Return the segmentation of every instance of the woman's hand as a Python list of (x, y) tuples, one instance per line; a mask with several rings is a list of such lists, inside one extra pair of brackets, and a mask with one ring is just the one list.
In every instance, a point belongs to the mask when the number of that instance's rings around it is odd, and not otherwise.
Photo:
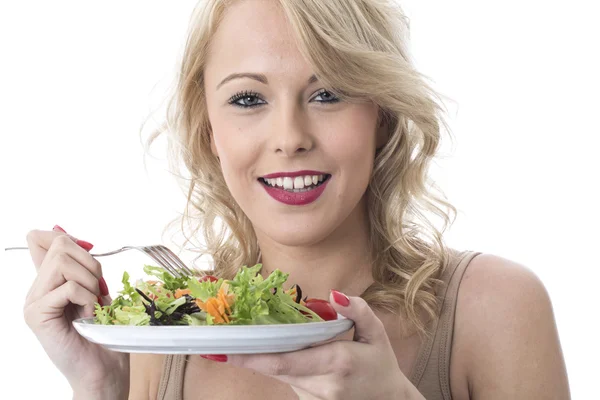
[(288, 353), (251, 355), (228, 355), (228, 363), (238, 366), (253, 369), (265, 375), (271, 376), (291, 385), (301, 399), (343, 400), (414, 399), (423, 398), (400, 370), (395, 355), (388, 338), (383, 324), (364, 300), (358, 297), (349, 298), (341, 293), (332, 290), (331, 303), (337, 312), (355, 322), (354, 341), (336, 341), (308, 349)]
[(28, 234), (27, 239), (32, 258), (38, 273), (27, 295), (24, 310), (25, 321), (37, 337), (49, 357), (67, 379), (77, 396), (84, 396), (88, 398), (126, 398), (129, 386), (129, 359), (128, 354), (112, 352), (83, 338), (72, 325), (72, 320), (83, 317), (93, 317), (94, 307), (97, 301), (111, 302), (99, 262), (88, 253), (92, 245), (66, 234), (63, 229), (57, 226), (51, 231), (33, 231)]

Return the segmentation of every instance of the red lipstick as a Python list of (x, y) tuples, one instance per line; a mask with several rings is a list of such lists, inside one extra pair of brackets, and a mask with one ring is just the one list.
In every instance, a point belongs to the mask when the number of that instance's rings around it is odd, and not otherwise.
[(327, 175), (327, 173), (318, 171), (308, 170), (300, 170), (302, 171), (288, 172), (279, 172), (266, 175), (261, 178), (268, 179), (270, 179), (282, 177), (292, 177), (303, 176), (310, 175), (308, 176), (321, 175)]
[[(276, 200), (287, 205), (295, 205), (297, 206), (310, 204), (318, 199), (324, 191), (331, 177), (329, 174), (315, 171), (297, 171), (299, 172), (287, 173), (276, 173), (268, 175), (261, 179), (259, 181), (269, 195)], [(305, 175), (311, 176), (320, 175), (324, 175), (324, 180), (317, 185), (311, 188), (311, 189), (299, 192), (294, 192), (278, 186), (272, 186), (266, 183), (264, 179), (284, 178), (285, 177), (290, 178), (298, 176), (307, 176)]]

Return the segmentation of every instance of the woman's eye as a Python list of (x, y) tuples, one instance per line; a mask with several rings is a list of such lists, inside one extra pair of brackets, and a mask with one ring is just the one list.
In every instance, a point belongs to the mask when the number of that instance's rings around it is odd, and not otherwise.
[[(251, 92), (242, 92), (236, 94), (229, 99), (228, 103), (235, 106), (243, 108), (251, 108), (259, 106), (266, 103), (257, 93)], [(312, 100), (322, 103), (335, 103), (340, 101), (338, 97), (331, 92), (326, 90), (321, 90)]]
[(332, 93), (328, 91), (324, 90), (322, 90), (313, 98), (316, 100), (320, 102), (327, 103), (334, 103), (339, 101), (339, 98), (337, 97)]
[(230, 98), (229, 103), (236, 106), (244, 108), (250, 108), (258, 106), (267, 103), (259, 97), (257, 93), (251, 93), (245, 92), (243, 93), (239, 93)]

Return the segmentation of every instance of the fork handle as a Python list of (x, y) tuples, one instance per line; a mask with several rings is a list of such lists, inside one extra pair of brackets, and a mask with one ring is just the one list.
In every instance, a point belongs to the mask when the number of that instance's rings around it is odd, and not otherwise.
[[(110, 255), (118, 253), (121, 250), (118, 250), (113, 252), (100, 254), (89, 254), (93, 257), (98, 257)], [(15, 250), (29, 250), (29, 248), (27, 247), (8, 247), (3, 249), (6, 251)]]

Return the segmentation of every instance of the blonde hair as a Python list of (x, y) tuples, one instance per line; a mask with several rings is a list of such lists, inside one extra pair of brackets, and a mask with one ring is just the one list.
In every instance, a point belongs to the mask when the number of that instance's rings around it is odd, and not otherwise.
[[(438, 96), (415, 69), (407, 53), (408, 22), (399, 6), (391, 0), (278, 0), (298, 39), (299, 48), (321, 82), (348, 101), (371, 101), (377, 104), (388, 129), (388, 141), (376, 154), (373, 174), (367, 192), (374, 284), (361, 295), (373, 308), (405, 315), (422, 334), (426, 326), (422, 312), (431, 320), (437, 316), (438, 301), (434, 291), (448, 258), (448, 251), (442, 239), (443, 232), (451, 223), (455, 210), (438, 192), (428, 178), (428, 168), (439, 147), (443, 123), (441, 103)], [(183, 184), (187, 193), (187, 205), (179, 223), (187, 243), (193, 243), (214, 259), (214, 274), (231, 279), (240, 266), (254, 264), (260, 255), (257, 240), (251, 223), (227, 189), (218, 160), (210, 150), (210, 128), (205, 101), (203, 73), (212, 37), (228, 5), (237, 0), (203, 0), (193, 12), (175, 92), (168, 105), (166, 121), (150, 139), (149, 144), (163, 132), (168, 132), (171, 166), (177, 174), (186, 173)], [(193, 242), (200, 231), (204, 244)]]

